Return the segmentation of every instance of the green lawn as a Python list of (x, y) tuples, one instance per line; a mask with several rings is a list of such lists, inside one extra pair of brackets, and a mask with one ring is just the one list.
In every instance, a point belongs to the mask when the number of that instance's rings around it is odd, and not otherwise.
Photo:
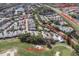
[(60, 53), (60, 55), (65, 55), (63, 56), (67, 55), (71, 55), (71, 51), (65, 47), (59, 46), (56, 47), (55, 46), (53, 50), (52, 50), (55, 55), (56, 51), (59, 51)]
[(34, 47), (33, 46), (33, 44), (23, 43), (20, 42), (20, 40), (15, 38), (14, 40), (6, 40), (0, 41), (0, 52), (7, 50), (7, 49), (15, 47), (18, 48), (18, 54), (16, 55), (25, 56), (51, 56), (55, 55), (55, 51), (61, 51), (61, 55), (71, 55), (72, 52), (68, 49), (64, 47), (58, 46), (52, 49), (47, 50), (39, 52), (40, 51), (27, 51), (26, 48)]

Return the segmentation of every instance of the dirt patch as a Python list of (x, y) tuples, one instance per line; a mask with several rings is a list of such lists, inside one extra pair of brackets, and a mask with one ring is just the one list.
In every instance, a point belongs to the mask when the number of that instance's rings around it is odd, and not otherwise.
[(12, 48), (10, 49), (9, 49), (0, 53), (0, 56), (16, 56), (17, 54), (17, 48)]

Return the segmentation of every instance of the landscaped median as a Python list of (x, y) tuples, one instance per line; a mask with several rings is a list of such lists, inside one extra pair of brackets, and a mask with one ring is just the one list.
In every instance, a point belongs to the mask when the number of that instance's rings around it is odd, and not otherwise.
[(37, 31), (39, 31), (43, 30), (39, 21), (38, 15), (36, 13), (34, 16), (34, 19), (36, 26)]

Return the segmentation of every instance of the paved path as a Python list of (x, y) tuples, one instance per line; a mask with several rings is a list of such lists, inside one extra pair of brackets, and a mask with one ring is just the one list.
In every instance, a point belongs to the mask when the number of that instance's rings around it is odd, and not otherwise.
[(60, 56), (60, 52), (58, 50), (55, 55), (56, 56)]

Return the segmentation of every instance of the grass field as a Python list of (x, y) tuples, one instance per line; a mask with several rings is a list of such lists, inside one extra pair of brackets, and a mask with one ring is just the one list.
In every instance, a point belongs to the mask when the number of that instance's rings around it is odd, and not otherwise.
[(59, 51), (61, 56), (69, 56), (73, 54), (72, 50), (69, 49), (63, 46), (57, 46), (52, 49), (54, 55), (56, 52), (57, 51)]
[(12, 40), (10, 39), (11, 40), (7, 39), (9, 40), (1, 40), (0, 43), (0, 52), (4, 51), (8, 49), (16, 47), (18, 50), (18, 51), (17, 55), (24, 56), (51, 56), (55, 55), (56, 51), (60, 51), (61, 53), (61, 55), (64, 55), (62, 56), (67, 55), (69, 56), (72, 55), (72, 51), (69, 49), (65, 47), (61, 46), (57, 46), (52, 49), (41, 51), (42, 52), (36, 51), (27, 51), (26, 48), (34, 47), (33, 46), (33, 44), (23, 43), (21, 43), (19, 39), (16, 38)]

